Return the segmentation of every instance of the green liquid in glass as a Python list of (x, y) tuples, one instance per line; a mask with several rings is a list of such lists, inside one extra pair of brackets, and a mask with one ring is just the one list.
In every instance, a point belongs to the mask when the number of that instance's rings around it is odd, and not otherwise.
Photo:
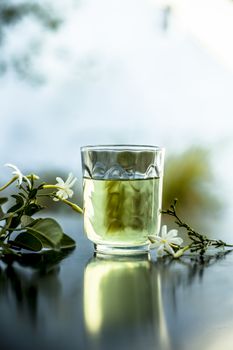
[(130, 180), (96, 180), (84, 178), (84, 227), (89, 239), (98, 244), (108, 244), (120, 246), (133, 246), (148, 244), (148, 235), (157, 234), (160, 227), (161, 191), (161, 179), (157, 178)]

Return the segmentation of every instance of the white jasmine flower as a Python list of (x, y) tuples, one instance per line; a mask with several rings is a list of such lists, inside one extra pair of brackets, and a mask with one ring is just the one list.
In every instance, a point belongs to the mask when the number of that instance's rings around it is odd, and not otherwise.
[(11, 168), (15, 171), (11, 172), (13, 173), (11, 174), (18, 178), (18, 184), (21, 185), (24, 178), (26, 180), (30, 188), (31, 188), (31, 183), (29, 179), (24, 175), (22, 173), (18, 168), (18, 167), (12, 164), (7, 163), (7, 164), (4, 165)]
[(58, 177), (56, 178), (57, 182), (57, 183), (55, 186), (59, 187), (59, 189), (56, 193), (56, 196), (59, 197), (59, 198), (54, 198), (54, 201), (58, 201), (59, 199), (65, 199), (70, 198), (72, 197), (74, 192), (71, 189), (72, 185), (73, 186), (77, 179), (78, 178), (74, 177), (72, 173), (69, 173), (67, 180), (64, 183), (64, 180), (62, 178)]
[(175, 253), (172, 247), (173, 244), (178, 246), (182, 244), (183, 240), (182, 238), (178, 237), (177, 236), (178, 231), (175, 229), (173, 229), (167, 232), (167, 226), (163, 225), (161, 229), (161, 236), (157, 235), (149, 236), (150, 241), (152, 242), (151, 247), (152, 248), (156, 248), (157, 250), (157, 254), (158, 256), (162, 256), (167, 252), (173, 255), (175, 254)]

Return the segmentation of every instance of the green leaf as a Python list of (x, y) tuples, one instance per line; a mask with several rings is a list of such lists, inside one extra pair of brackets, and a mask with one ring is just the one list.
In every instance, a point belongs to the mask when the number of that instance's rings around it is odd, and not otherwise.
[(63, 232), (63, 236), (60, 242), (60, 245), (61, 249), (70, 249), (75, 247), (76, 243), (73, 239), (64, 233)]
[(32, 190), (31, 190), (29, 194), (29, 199), (35, 198), (37, 194), (37, 189), (36, 188)]
[(44, 219), (41, 218), (36, 218), (38, 219), (33, 219), (33, 221), (27, 226), (31, 226), (30, 227), (34, 225), (40, 221)]
[(22, 227), (25, 227), (32, 224), (32, 222), (33, 224), (35, 220), (30, 216), (26, 215), (22, 215), (21, 219), (20, 219)]
[(20, 192), (19, 191), (18, 195), (25, 199), (27, 199), (26, 195), (24, 193)]
[(17, 256), (12, 250), (12, 253), (6, 254), (2, 257), (2, 260), (9, 266), (13, 261), (17, 261), (21, 266), (25, 267), (29, 267), (35, 269), (39, 269), (37, 270), (41, 273), (46, 273), (46, 274), (52, 269), (60, 263), (60, 262), (71, 254), (72, 249), (65, 249), (63, 250), (56, 251), (56, 250), (43, 251), (39, 252), (36, 254), (33, 252), (25, 252), (19, 256)]
[[(74, 248), (76, 244), (76, 243), (72, 238), (67, 235), (63, 233), (62, 239), (61, 240), (59, 244), (59, 249), (63, 250), (70, 249)], [(54, 248), (54, 246), (50, 245), (52, 244), (48, 242), (48, 240), (41, 236), (39, 238), (42, 244), (43, 248)]]
[(6, 197), (0, 197), (0, 206), (1, 206), (8, 201), (8, 198)]
[(34, 214), (42, 209), (43, 209), (43, 207), (37, 204), (33, 203), (30, 204), (26, 207), (24, 211), (26, 215), (30, 216), (34, 215)]
[(57, 247), (59, 244), (63, 236), (63, 232), (61, 226), (53, 219), (49, 218), (45, 218), (38, 221), (30, 227), (27, 228), (27, 232), (32, 234), (36, 237), (40, 239), (42, 242), (43, 246)]
[(1, 220), (3, 216), (4, 218), (4, 213), (1, 207), (0, 208), (0, 218)]
[(14, 212), (17, 210), (18, 210), (24, 206), (24, 200), (21, 196), (17, 195), (12, 195), (12, 197), (16, 199), (16, 204), (10, 208), (8, 209), (7, 213)]
[(16, 194), (18, 195), (15, 194), (11, 195), (11, 197), (17, 200), (19, 196), (20, 195)]
[(31, 234), (27, 232), (21, 232), (20, 234), (16, 236), (16, 237), (13, 241), (9, 241), (12, 247), (17, 247), (26, 249), (37, 252), (41, 250), (42, 248), (42, 244), (38, 238)]

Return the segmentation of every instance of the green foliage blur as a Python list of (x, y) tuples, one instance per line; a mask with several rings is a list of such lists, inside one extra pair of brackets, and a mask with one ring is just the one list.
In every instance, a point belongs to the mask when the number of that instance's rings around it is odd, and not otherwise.
[(1, 31), (7, 26), (13, 25), (20, 21), (25, 17), (29, 15), (33, 16), (38, 20), (47, 28), (51, 30), (56, 30), (59, 26), (61, 22), (60, 20), (52, 16), (48, 7), (46, 10), (46, 7), (35, 3), (30, 1), (24, 1), (18, 4), (9, 0), (1, 0), (0, 6), (1, 26)]
[[(175, 197), (178, 199), (177, 208), (178, 212), (185, 220), (199, 229), (204, 229), (209, 226), (210, 221), (218, 215), (222, 206), (221, 200), (214, 191), (216, 187), (216, 181), (211, 163), (211, 151), (201, 147), (190, 147), (190, 148), (181, 153), (168, 155), (165, 161), (165, 166), (163, 188), (163, 209), (168, 209)], [(163, 217), (163, 220), (167, 223), (171, 222), (171, 218)], [(173, 223), (172, 227), (176, 226)]]

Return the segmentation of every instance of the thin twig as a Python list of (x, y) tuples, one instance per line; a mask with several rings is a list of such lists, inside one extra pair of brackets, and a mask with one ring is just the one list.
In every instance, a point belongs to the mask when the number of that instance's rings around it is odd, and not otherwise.
[[(176, 209), (177, 199), (174, 199), (174, 200), (173, 204), (171, 204), (169, 209), (165, 210), (162, 210), (162, 214), (165, 214), (171, 216), (175, 218), (175, 222), (179, 227), (184, 228), (187, 230), (188, 237), (190, 238), (191, 242), (187, 247), (189, 249), (185, 249), (186, 250), (190, 249), (191, 252), (198, 252), (198, 250), (202, 256), (209, 247), (220, 248), (229, 247), (233, 248), (233, 244), (229, 244), (221, 240), (214, 239), (210, 239), (205, 235), (200, 233), (195, 230), (188, 224), (182, 220), (181, 219), (177, 214)], [(185, 247), (180, 248), (184, 250)]]

